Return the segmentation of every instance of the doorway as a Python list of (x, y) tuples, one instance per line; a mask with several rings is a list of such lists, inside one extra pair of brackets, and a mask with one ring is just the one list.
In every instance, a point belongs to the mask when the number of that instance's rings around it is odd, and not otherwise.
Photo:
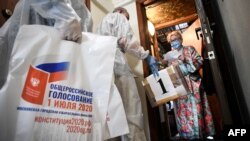
[[(218, 85), (218, 82), (214, 82), (214, 80), (209, 78), (215, 78), (220, 72), (216, 67), (214, 70), (214, 63), (212, 63), (212, 67), (210, 62), (215, 62), (218, 60), (212, 60), (207, 56), (208, 50), (211, 51), (211, 44), (205, 39), (206, 35), (203, 35), (204, 31), (204, 23), (200, 21), (204, 21), (205, 14), (200, 11), (197, 11), (197, 5), (203, 4), (198, 0), (147, 0), (142, 3), (140, 3), (141, 9), (145, 10), (144, 23), (148, 20), (154, 24), (156, 34), (152, 36), (149, 35), (145, 38), (153, 39), (155, 43), (153, 49), (150, 47), (153, 43), (145, 43), (151, 51), (157, 59), (162, 59), (165, 53), (171, 50), (170, 44), (166, 42), (166, 37), (168, 33), (174, 30), (179, 30), (182, 34), (184, 40), (183, 45), (193, 45), (199, 53), (204, 58), (205, 67), (200, 72), (203, 76), (206, 81), (207, 87), (209, 87), (209, 91), (207, 91), (207, 95), (212, 113), (215, 126), (216, 130), (216, 137), (220, 138), (224, 122), (222, 118), (229, 115), (224, 113), (223, 113), (221, 109), (228, 109), (227, 105), (224, 104), (225, 99), (222, 96), (218, 97), (218, 94), (223, 95), (222, 90), (217, 90), (214, 85)], [(174, 112), (167, 110), (165, 105), (162, 105), (157, 108), (153, 108), (148, 106), (150, 124), (154, 127), (160, 127), (155, 131), (151, 131), (151, 140), (169, 140), (173, 139), (176, 133), (175, 120)], [(150, 112), (159, 114), (159, 116), (150, 114)], [(157, 134), (164, 137), (156, 137), (155, 134)], [(211, 66), (213, 70), (215, 74), (211, 73)], [(165, 119), (162, 121), (162, 114)], [(164, 68), (167, 66), (162, 66), (159, 68)], [(155, 120), (159, 120), (158, 124)], [(145, 73), (149, 70), (144, 70)]]

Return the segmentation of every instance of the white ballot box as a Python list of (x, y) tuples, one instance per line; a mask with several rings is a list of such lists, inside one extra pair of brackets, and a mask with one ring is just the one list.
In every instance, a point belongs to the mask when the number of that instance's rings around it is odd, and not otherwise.
[(189, 93), (188, 87), (184, 77), (181, 72), (178, 66), (177, 67), (171, 66), (168, 67), (159, 71), (159, 77), (156, 78), (152, 75), (151, 75), (147, 77), (143, 80), (143, 85), (146, 91), (146, 93), (150, 102), (152, 107), (155, 107), (165, 103), (169, 101), (174, 100), (181, 96), (185, 95)]

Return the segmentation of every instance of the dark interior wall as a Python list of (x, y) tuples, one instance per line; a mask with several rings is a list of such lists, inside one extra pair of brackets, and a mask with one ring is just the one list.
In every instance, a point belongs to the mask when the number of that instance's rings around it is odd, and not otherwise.
[[(220, 0), (216, 1), (217, 12), (217, 19), (221, 20), (215, 24), (221, 24), (216, 26), (222, 29), (218, 29), (223, 33), (219, 33), (222, 39), (222, 49), (220, 50), (223, 55), (224, 60), (220, 58), (220, 62), (225, 64), (220, 64), (222, 68), (222, 74), (223, 72), (223, 66), (225, 66), (224, 81), (228, 76), (227, 80), (229, 80), (232, 82), (225, 82), (226, 87), (228, 94), (228, 100), (231, 107), (232, 114), (235, 118), (233, 120), (239, 123), (246, 123), (250, 124), (249, 114), (250, 112), (250, 81), (249, 83), (250, 77), (250, 45), (249, 41), (250, 41), (249, 35), (250, 31), (250, 20), (249, 11), (250, 1), (246, 0)], [(237, 118), (240, 118), (239, 121)]]
[(6, 20), (6, 19), (3, 15), (2, 11), (6, 9), (8, 9), (12, 11), (13, 13), (14, 9), (14, 8), (16, 4), (18, 1), (19, 0), (0, 0), (0, 13), (1, 11), (0, 16), (0, 27), (3, 25)]

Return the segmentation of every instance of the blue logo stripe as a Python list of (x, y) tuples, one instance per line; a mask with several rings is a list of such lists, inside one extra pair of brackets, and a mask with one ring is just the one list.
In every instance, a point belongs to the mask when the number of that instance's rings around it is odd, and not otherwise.
[(35, 67), (38, 68), (47, 72), (54, 73), (52, 72), (64, 71), (68, 70), (69, 66), (69, 62), (62, 62), (58, 63), (51, 63), (41, 64)]

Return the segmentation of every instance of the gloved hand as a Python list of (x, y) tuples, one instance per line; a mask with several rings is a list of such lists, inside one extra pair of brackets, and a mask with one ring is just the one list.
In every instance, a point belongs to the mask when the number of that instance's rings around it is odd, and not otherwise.
[(63, 40), (67, 40), (76, 42), (80, 43), (82, 38), (81, 20), (79, 16), (78, 16), (76, 12), (71, 5), (71, 1), (61, 0), (45, 0), (41, 1), (35, 0), (37, 1), (31, 1), (31, 4), (27, 5), (31, 7), (31, 9), (38, 13), (40, 15), (45, 19), (48, 20), (49, 25), (52, 25), (51, 20), (55, 21), (53, 26), (60, 32), (60, 35)]
[(152, 73), (155, 78), (158, 77), (159, 77), (158, 68), (158, 63), (155, 58), (150, 55), (148, 55), (148, 57), (146, 59), (148, 63), (150, 69)]
[(74, 19), (68, 23), (65, 23), (61, 28), (60, 26), (59, 31), (61, 35), (62, 39), (70, 41), (75, 41), (73, 42), (81, 43), (82, 36), (82, 32), (80, 22), (78, 20)]
[(123, 52), (125, 53), (125, 48), (127, 43), (127, 39), (124, 37), (122, 37), (118, 39), (118, 44), (120, 48), (122, 51)]

